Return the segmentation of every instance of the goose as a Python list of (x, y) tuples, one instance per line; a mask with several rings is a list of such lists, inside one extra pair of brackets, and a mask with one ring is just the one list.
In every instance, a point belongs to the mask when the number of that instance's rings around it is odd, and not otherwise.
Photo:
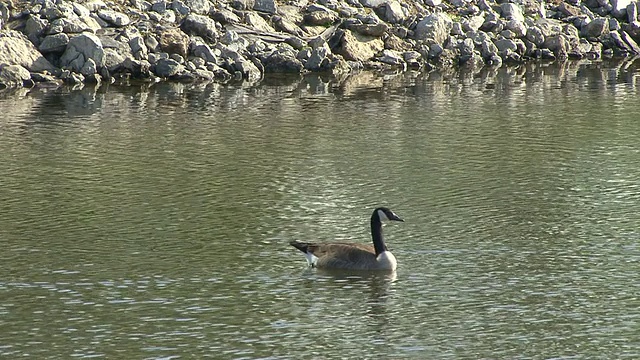
[(382, 222), (391, 220), (403, 222), (405, 221), (388, 208), (384, 207), (378, 207), (373, 212), (371, 216), (371, 232), (373, 245), (354, 243), (314, 243), (302, 242), (295, 240), (290, 242), (289, 244), (304, 253), (310, 266), (322, 269), (367, 270), (381, 270), (394, 271), (398, 265), (395, 257), (389, 250), (385, 244), (382, 232)]

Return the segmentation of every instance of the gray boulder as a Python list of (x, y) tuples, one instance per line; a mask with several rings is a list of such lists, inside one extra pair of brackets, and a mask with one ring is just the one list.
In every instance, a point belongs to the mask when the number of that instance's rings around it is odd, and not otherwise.
[(582, 30), (583, 35), (588, 38), (597, 38), (601, 36), (609, 31), (609, 23), (607, 18), (601, 17), (593, 20), (586, 25)]
[(94, 75), (98, 72), (95, 61), (92, 60), (94, 59), (87, 59), (80, 70), (80, 73), (86, 77), (90, 77)]
[(482, 41), (481, 46), (481, 54), (482, 58), (486, 60), (494, 58), (499, 55), (498, 54), (499, 50), (497, 46), (489, 39), (486, 39)]
[(254, 29), (261, 31), (270, 33), (275, 32), (275, 29), (266, 21), (259, 15), (255, 13), (249, 12), (251, 13), (246, 14), (244, 21)]
[(188, 7), (192, 13), (199, 14), (205, 14), (205, 15), (209, 13), (212, 7), (211, 1), (207, 0), (185, 0), (186, 6), (189, 6)]
[(267, 73), (299, 73), (305, 68), (295, 51), (289, 48), (282, 47), (277, 49), (270, 54), (263, 60), (264, 70)]
[(74, 18), (70, 19), (66, 18), (60, 18), (52, 21), (49, 29), (48, 34), (52, 34), (63, 33), (72, 34), (81, 33), (85, 31), (93, 31), (92, 27), (90, 27), (87, 23), (83, 21), (79, 18)]
[(189, 34), (200, 36), (206, 39), (213, 41), (217, 40), (218, 36), (218, 30), (217, 32), (216, 22), (212, 19), (206, 16), (194, 14), (189, 14), (184, 20), (182, 26), (182, 30)]
[(253, 10), (264, 12), (271, 14), (273, 14), (277, 13), (278, 9), (277, 5), (275, 0), (255, 0), (254, 7), (253, 5)]
[(19, 65), (33, 72), (39, 72), (46, 71), (53, 72), (56, 68), (47, 60), (43, 56), (27, 38), (25, 35), (13, 30), (3, 30), (0, 34), (0, 63), (12, 65)]
[(627, 9), (631, 4), (637, 2), (634, 0), (611, 0), (611, 4), (612, 8), (611, 10), (611, 14), (617, 18), (623, 19), (627, 17)]
[(32, 87), (34, 83), (31, 77), (29, 70), (19, 65), (12, 65), (0, 64), (0, 88)]
[(101, 9), (97, 13), (99, 17), (108, 23), (115, 26), (120, 27), (126, 26), (130, 23), (130, 19), (126, 14), (112, 10)]
[(530, 41), (537, 46), (541, 46), (544, 42), (545, 40), (545, 36), (543, 32), (540, 28), (536, 26), (532, 26), (527, 29), (526, 35), (526, 39)]
[(520, 22), (524, 22), (525, 18), (521, 7), (519, 5), (512, 3), (504, 3), (500, 5), (501, 12), (501, 16), (508, 20), (515, 20)]
[(377, 58), (377, 60), (385, 64), (396, 66), (402, 66), (402, 67), (406, 66), (406, 64), (402, 54), (400, 52), (392, 50), (383, 50), (382, 54), (381, 56)]
[(165, 78), (175, 76), (185, 71), (185, 67), (178, 62), (172, 59), (161, 59), (156, 62), (153, 72), (158, 76)]
[(424, 40), (431, 39), (439, 44), (443, 44), (448, 37), (452, 27), (452, 21), (448, 14), (442, 13), (435, 13), (429, 15), (420, 21), (416, 26), (414, 36), (416, 40)]
[(382, 22), (378, 22), (373, 24), (355, 24), (348, 26), (349, 29), (354, 31), (362, 35), (377, 37), (381, 37), (388, 31), (389, 27), (386, 23)]
[(42, 36), (44, 31), (48, 25), (48, 21), (39, 17), (40, 16), (29, 15), (25, 24), (24, 34), (27, 35), (28, 39), (33, 43), (37, 45), (40, 41), (40, 37)]
[(384, 11), (384, 20), (388, 22), (393, 24), (397, 24), (402, 22), (407, 18), (400, 2), (396, 0), (392, 0), (384, 5), (385, 10)]
[(81, 70), (87, 60), (91, 58), (98, 68), (103, 68), (105, 61), (105, 55), (101, 40), (95, 35), (87, 33), (84, 33), (71, 38), (70, 39), (65, 51), (59, 60), (62, 67), (68, 67), (77, 72)]
[(313, 50), (309, 58), (303, 67), (308, 70), (316, 71), (321, 69), (327, 65), (329, 61), (328, 56), (331, 52), (328, 47), (324, 46), (320, 46)]
[(55, 53), (61, 53), (65, 50), (68, 43), (69, 43), (69, 39), (68, 35), (64, 33), (49, 35), (45, 37), (41, 43), (38, 48), (42, 54)]

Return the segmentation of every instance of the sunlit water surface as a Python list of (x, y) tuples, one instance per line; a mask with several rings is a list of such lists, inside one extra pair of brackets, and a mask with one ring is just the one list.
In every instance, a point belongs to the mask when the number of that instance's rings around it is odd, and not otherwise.
[[(315, 78), (267, 80), (257, 85), (213, 85), (157, 84), (151, 86), (32, 92), (0, 97), (0, 354), (12, 358), (182, 358), (307, 359), (314, 358), (513, 359), (611, 359), (640, 359), (640, 127), (637, 74), (584, 64), (571, 68), (525, 69), (476, 75), (375, 77), (367, 74), (340, 82)], [(287, 244), (290, 240), (369, 242), (369, 214), (377, 205), (387, 205), (407, 221), (385, 227), (385, 235), (400, 264), (396, 274), (323, 273), (307, 268), (303, 255)]]

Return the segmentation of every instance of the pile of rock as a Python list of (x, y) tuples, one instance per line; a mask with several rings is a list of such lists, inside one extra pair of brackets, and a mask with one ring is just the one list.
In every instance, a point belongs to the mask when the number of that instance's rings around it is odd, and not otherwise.
[(640, 54), (640, 27), (636, 2), (629, 0), (571, 0), (547, 4), (532, 0), (510, 0), (496, 3), (490, 0), (422, 0), (410, 1), (388, 0), (295, 0), (285, 3), (273, 0), (35, 0), (29, 1), (0, 2), (0, 86), (32, 86), (38, 82), (96, 83), (129, 78), (228, 81), (232, 79), (259, 80), (265, 73), (314, 71), (346, 73), (365, 68), (426, 69), (445, 66), (499, 66), (505, 63), (519, 63), (535, 59), (599, 58)]

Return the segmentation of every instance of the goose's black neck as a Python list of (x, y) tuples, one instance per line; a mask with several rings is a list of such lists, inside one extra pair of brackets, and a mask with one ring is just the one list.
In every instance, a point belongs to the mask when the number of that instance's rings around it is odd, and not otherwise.
[(375, 251), (376, 256), (387, 250), (384, 240), (382, 232), (382, 224), (377, 212), (373, 212), (371, 219), (371, 233)]

